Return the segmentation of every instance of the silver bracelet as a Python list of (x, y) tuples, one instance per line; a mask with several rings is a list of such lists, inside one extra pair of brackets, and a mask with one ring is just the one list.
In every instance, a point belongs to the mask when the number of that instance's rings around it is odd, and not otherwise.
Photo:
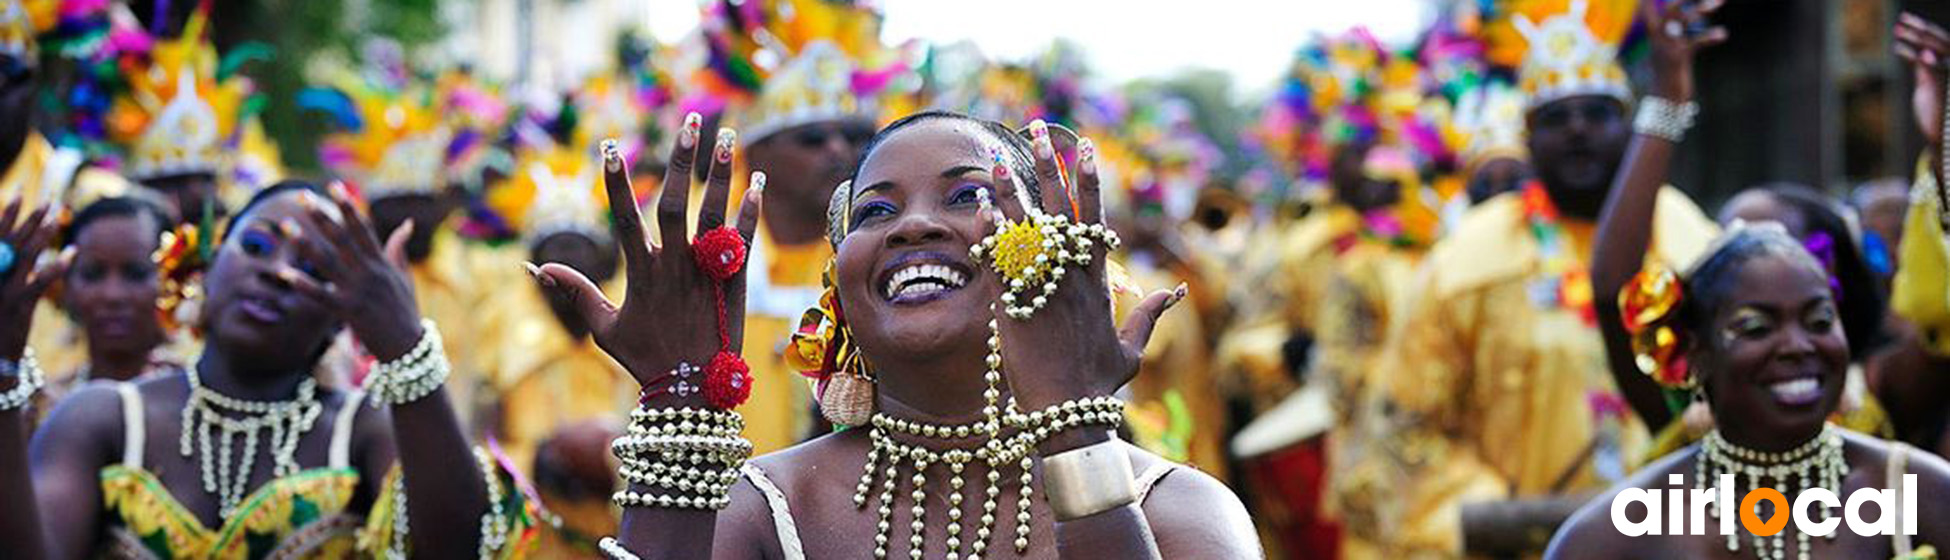
[(440, 333), (432, 319), (422, 319), (423, 332), (421, 339), (406, 354), (394, 360), (380, 363), (374, 366), (367, 387), (373, 398), (373, 406), (407, 404), (424, 398), (443, 386), (452, 369), (445, 355)]
[(1116, 439), (1044, 457), (1043, 462), (1049, 503), (1058, 521), (1066, 521), (1089, 516), (1135, 503), (1137, 499), (1134, 477), (1128, 456)]
[(0, 411), (20, 409), (26, 406), (32, 401), (33, 397), (45, 384), (44, 374), (38, 364), (33, 349), (30, 347), (25, 349), (23, 355), (18, 361), (0, 360), (0, 378), (9, 377), (17, 378), (16, 386), (0, 395)]
[(1694, 126), (1699, 107), (1696, 102), (1689, 101), (1682, 104), (1676, 104), (1660, 97), (1648, 96), (1642, 99), (1634, 121), (1634, 131), (1640, 134), (1669, 141), (1675, 144), (1682, 142), (1686, 133)]
[(641, 560), (639, 556), (630, 551), (626, 548), (614, 537), (604, 537), (599, 542), (599, 548), (605, 557), (611, 560)]

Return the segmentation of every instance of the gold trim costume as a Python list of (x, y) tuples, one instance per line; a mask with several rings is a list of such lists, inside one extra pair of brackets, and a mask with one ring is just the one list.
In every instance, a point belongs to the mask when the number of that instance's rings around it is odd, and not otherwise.
[[(1387, 438), (1376, 444), (1402, 471), (1398, 509), (1380, 516), (1388, 554), (1456, 556), (1462, 554), (1461, 506), (1473, 502), (1549, 497), (1602, 488), (1622, 479), (1649, 437), (1613, 382), (1596, 322), (1587, 272), (1595, 225), (1559, 215), (1540, 183), (1533, 182), (1516, 192), (1502, 194), (1473, 209), (1430, 253), (1390, 338), (1377, 390), (1390, 408)], [(1492, 24), (1489, 37), (1521, 40), (1521, 83), (1532, 109), (1571, 96), (1600, 95), (1630, 105), (1630, 88), (1614, 56), (1637, 11), (1636, 1), (1571, 0), (1524, 5), (1510, 20)], [(1686, 196), (1669, 187), (1661, 191), (1648, 260), (1677, 268), (1699, 256), (1719, 230)]]

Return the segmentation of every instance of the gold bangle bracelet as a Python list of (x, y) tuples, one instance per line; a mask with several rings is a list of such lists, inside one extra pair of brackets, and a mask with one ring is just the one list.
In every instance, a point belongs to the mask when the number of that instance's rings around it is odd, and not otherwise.
[(1043, 463), (1050, 506), (1058, 522), (1078, 519), (1134, 503), (1137, 499), (1133, 472), (1128, 456), (1116, 439), (1044, 457)]

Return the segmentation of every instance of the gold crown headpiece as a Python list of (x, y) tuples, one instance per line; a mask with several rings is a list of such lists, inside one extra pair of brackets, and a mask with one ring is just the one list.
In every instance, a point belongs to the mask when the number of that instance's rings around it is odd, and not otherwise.
[(145, 60), (126, 60), (122, 70), (128, 86), (127, 94), (114, 101), (107, 120), (110, 139), (126, 148), (127, 174), (137, 180), (194, 174), (216, 174), (224, 170), (224, 145), (231, 140), (251, 89), (246, 81), (220, 75), (218, 52), (204, 37), (209, 17), (207, 3), (190, 16), (181, 37), (156, 43)]
[(1490, 32), (1492, 43), (1502, 43), (1493, 47), (1492, 58), (1507, 57), (1520, 47), (1519, 83), (1531, 109), (1565, 98), (1590, 95), (1608, 96), (1627, 103), (1631, 102), (1631, 84), (1618, 59), (1620, 45), (1634, 22), (1639, 0), (1531, 0), (1516, 8), (1508, 19), (1495, 25)]
[(599, 168), (594, 162), (595, 156), (587, 151), (547, 147), (521, 153), (509, 178), (489, 192), (488, 203), (520, 233), (524, 242), (531, 245), (559, 233), (575, 233), (605, 244), (610, 238), (605, 194), (601, 192)]

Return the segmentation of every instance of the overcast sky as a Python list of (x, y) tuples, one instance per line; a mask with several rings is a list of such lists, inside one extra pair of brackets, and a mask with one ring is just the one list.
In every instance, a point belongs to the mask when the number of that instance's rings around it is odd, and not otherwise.
[[(1169, 75), (1186, 67), (1216, 68), (1233, 74), (1240, 93), (1265, 89), (1282, 75), (1296, 47), (1315, 32), (1333, 32), (1364, 24), (1386, 41), (1407, 41), (1431, 18), (1430, 0), (982, 0), (974, 3), (943, 0), (880, 0), (887, 14), (883, 37), (892, 44), (915, 38), (931, 42), (972, 41), (993, 58), (1020, 59), (1036, 53), (1058, 36), (1084, 45), (1093, 69), (1105, 79), (1121, 81), (1141, 77)], [(649, 0), (648, 14), (653, 34), (661, 38), (678, 37), (690, 31), (697, 22), (697, 0)]]

